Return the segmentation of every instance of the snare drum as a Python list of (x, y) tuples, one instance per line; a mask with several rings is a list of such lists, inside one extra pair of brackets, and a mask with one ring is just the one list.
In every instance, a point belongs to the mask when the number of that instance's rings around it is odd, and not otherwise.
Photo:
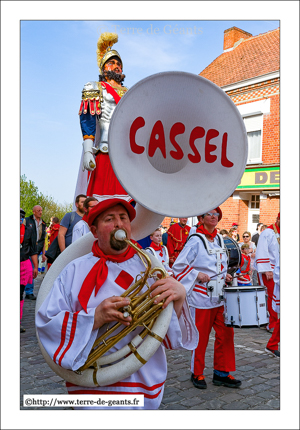
[(262, 286), (240, 286), (236, 287), (228, 287), (224, 288), (224, 321), (226, 326), (234, 326), (238, 327), (247, 326), (259, 326), (268, 324), (269, 320), (269, 314), (267, 310), (267, 302), (266, 287)]

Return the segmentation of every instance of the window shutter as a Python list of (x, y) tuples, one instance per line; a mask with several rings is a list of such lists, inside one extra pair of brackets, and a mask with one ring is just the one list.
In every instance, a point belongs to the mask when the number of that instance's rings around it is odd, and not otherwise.
[(262, 130), (263, 120), (262, 122), (263, 116), (261, 115), (256, 115), (252, 116), (246, 117), (245, 116), (244, 121), (247, 133), (250, 132), (261, 130)]

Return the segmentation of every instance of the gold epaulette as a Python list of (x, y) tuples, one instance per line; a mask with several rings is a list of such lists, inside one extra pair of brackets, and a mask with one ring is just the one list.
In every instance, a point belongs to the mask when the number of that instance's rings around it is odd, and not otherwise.
[(82, 100), (86, 100), (91, 99), (100, 98), (102, 94), (102, 86), (101, 89), (97, 90), (92, 90), (82, 91)]
[(93, 88), (86, 89), (84, 88), (82, 92), (82, 99), (79, 111), (79, 115), (83, 114), (82, 113), (86, 114), (88, 112), (88, 108), (91, 115), (96, 115), (94, 114), (100, 115), (101, 113), (101, 103), (103, 100), (103, 89), (99, 82), (98, 84), (98, 88), (97, 89)]
[[(79, 112), (79, 116), (83, 113), (85, 114), (89, 111), (91, 115), (96, 115), (94, 114), (101, 115), (101, 102), (103, 102), (103, 88), (100, 81), (96, 83), (90, 83), (85, 86), (82, 92), (82, 99)], [(110, 85), (119, 96), (119, 97), (123, 97), (126, 92), (128, 91), (128, 87), (121, 87)], [(94, 86), (97, 85), (97, 88)]]

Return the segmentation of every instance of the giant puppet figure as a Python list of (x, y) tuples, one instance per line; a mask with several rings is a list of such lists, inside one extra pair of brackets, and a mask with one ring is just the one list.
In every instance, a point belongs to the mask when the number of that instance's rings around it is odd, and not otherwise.
[(81, 105), (79, 110), (80, 122), (83, 138), (83, 151), (76, 188), (75, 195), (79, 193), (83, 193), (90, 197), (95, 197), (99, 202), (109, 197), (120, 198), (130, 202), (132, 199), (123, 188), (116, 177), (111, 165), (108, 153), (108, 131), (113, 112), (117, 104), (127, 91), (127, 88), (123, 86), (123, 81), (125, 76), (122, 72), (123, 66), (121, 58), (118, 52), (111, 48), (118, 40), (118, 35), (114, 33), (102, 33), (97, 44), (97, 58), (100, 75), (99, 76), (99, 81), (92, 81), (87, 83), (83, 88)]

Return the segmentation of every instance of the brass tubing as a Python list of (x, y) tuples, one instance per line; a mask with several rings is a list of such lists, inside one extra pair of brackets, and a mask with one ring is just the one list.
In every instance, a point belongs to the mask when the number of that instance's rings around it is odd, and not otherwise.
[(157, 296), (151, 299), (148, 299), (148, 301), (145, 301), (139, 305), (139, 307), (135, 309), (134, 310), (132, 313), (133, 314), (133, 318), (136, 318), (137, 315), (140, 315), (141, 312), (144, 312), (153, 304), (154, 300)]
[(122, 325), (120, 324), (122, 323), (118, 322), (114, 325), (97, 339), (96, 340), (93, 345), (92, 349), (94, 349), (100, 343), (108, 336), (112, 333), (119, 327)]
[[(102, 342), (103, 338), (104, 339), (117, 329), (119, 327), (123, 324), (119, 322), (114, 325), (101, 336), (94, 342), (93, 349)], [(123, 293), (121, 297), (124, 297), (124, 295)], [(147, 294), (149, 293), (147, 292), (146, 292)], [(134, 312), (135, 311), (131, 312), (134, 313)], [(134, 303), (133, 305), (135, 305)]]
[[(135, 291), (140, 285), (143, 281), (142, 277), (141, 279), (137, 281), (122, 294), (121, 297), (125, 297), (129, 296), (130, 298), (130, 294), (133, 293), (134, 295), (138, 292)], [(142, 288), (144, 286), (143, 284)]]
[[(99, 345), (95, 350), (91, 351), (85, 364), (78, 370), (84, 370), (94, 363), (95, 361), (108, 351), (120, 340), (132, 331), (138, 326), (142, 324), (139, 320), (129, 326), (125, 326), (123, 330), (119, 333), (112, 337), (106, 340), (106, 344)], [(98, 344), (109, 334), (115, 330), (118, 324), (118, 328), (122, 323), (117, 323), (107, 332), (102, 335), (98, 340), (97, 338)]]
[[(103, 341), (103, 339), (104, 339), (112, 333), (123, 324), (119, 322), (118, 322), (115, 324), (108, 330), (104, 333), (97, 339), (96, 340), (93, 345), (93, 349)], [(132, 314), (134, 314), (134, 310), (133, 309)]]
[(157, 317), (161, 311), (161, 307), (163, 303), (159, 303), (146, 312), (138, 321), (134, 322), (131, 326), (127, 326), (119, 333), (106, 341), (106, 345), (101, 345), (94, 351), (90, 353), (86, 362), (79, 370), (80, 371), (84, 370), (91, 366), (95, 361), (108, 351), (118, 342), (128, 334), (136, 328), (146, 322), (148, 317), (151, 320)]

